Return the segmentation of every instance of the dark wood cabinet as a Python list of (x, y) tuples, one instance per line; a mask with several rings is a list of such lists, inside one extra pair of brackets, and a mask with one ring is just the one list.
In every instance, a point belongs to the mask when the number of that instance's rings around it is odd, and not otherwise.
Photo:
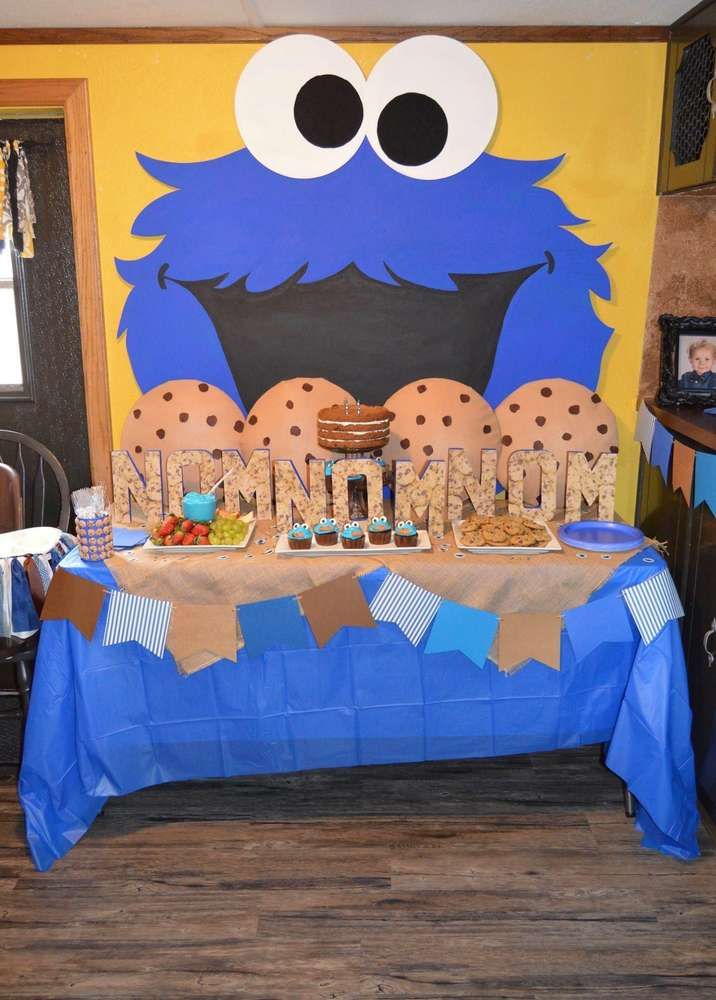
[(702, 186), (716, 181), (716, 121), (711, 108), (716, 105), (716, 0), (703, 4), (672, 26), (667, 59), (658, 190), (664, 193)]
[[(716, 518), (704, 502), (696, 508), (687, 505), (681, 493), (665, 482), (659, 469), (649, 464), (641, 453), (636, 522), (651, 538), (667, 543), (669, 565), (686, 613), (682, 623), (682, 634), (687, 666), (690, 699), (693, 716), (692, 735), (700, 800), (712, 819), (716, 822)], [(697, 451), (716, 452), (716, 448), (708, 448), (709, 443), (716, 445), (716, 418), (697, 413), (690, 417), (684, 408), (653, 407), (659, 419), (676, 438)]]

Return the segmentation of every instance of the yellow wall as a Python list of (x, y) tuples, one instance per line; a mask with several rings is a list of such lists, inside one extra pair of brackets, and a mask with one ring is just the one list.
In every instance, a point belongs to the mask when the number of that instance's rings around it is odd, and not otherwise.
[[(593, 220), (579, 231), (587, 242), (614, 244), (603, 260), (612, 280), (612, 301), (595, 303), (601, 319), (617, 329), (603, 360), (600, 392), (619, 420), (621, 454), (617, 508), (624, 518), (632, 516), (638, 453), (632, 439), (657, 203), (655, 191), (665, 44), (528, 44), (488, 43), (474, 46), (493, 72), (500, 96), (500, 121), (489, 150), (497, 155), (539, 160), (566, 152), (566, 161), (544, 184), (559, 193), (574, 214)], [(242, 145), (232, 113), (237, 76), (257, 46), (239, 45), (29, 46), (0, 48), (4, 78), (85, 77), (89, 79), (113, 426), (116, 440), (130, 405), (139, 393), (122, 343), (114, 337), (127, 288), (114, 270), (114, 258), (142, 257), (156, 241), (128, 235), (137, 212), (164, 189), (143, 172), (134, 158), (134, 150), (167, 160), (201, 160), (227, 153)], [(345, 46), (367, 72), (387, 46), (368, 43)]]

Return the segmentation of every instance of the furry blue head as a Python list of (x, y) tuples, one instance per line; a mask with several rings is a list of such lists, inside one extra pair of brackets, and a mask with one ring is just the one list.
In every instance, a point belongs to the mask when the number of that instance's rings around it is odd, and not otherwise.
[[(284, 377), (322, 375), (363, 397), (380, 400), (412, 378), (441, 375), (474, 385), (494, 405), (526, 380), (560, 376), (595, 388), (603, 350), (611, 333), (594, 314), (590, 292), (608, 298), (610, 284), (598, 259), (607, 247), (590, 246), (566, 228), (580, 224), (554, 192), (537, 185), (559, 165), (560, 158), (540, 162), (504, 159), (483, 152), (465, 167), (444, 177), (426, 179), (395, 168), (367, 134), (344, 164), (320, 176), (288, 177), (266, 166), (248, 148), (202, 163), (168, 163), (139, 156), (143, 168), (172, 189), (141, 212), (133, 225), (133, 235), (163, 238), (155, 250), (140, 260), (119, 262), (119, 272), (132, 286), (120, 324), (137, 380), (144, 391), (172, 378), (201, 378), (249, 405), (269, 385)], [(395, 360), (376, 374), (376, 350)]]

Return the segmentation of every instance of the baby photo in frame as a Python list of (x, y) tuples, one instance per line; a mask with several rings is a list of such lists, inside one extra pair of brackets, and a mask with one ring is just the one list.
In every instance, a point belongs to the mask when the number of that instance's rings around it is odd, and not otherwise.
[(659, 402), (668, 404), (681, 403), (707, 407), (716, 405), (716, 317), (681, 317), (666, 314), (659, 316), (659, 323), (662, 333)]

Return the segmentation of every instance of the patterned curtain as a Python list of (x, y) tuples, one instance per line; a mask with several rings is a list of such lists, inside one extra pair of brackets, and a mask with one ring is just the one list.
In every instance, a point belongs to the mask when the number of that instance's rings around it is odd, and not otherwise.
[(36, 219), (27, 158), (22, 142), (16, 139), (0, 140), (0, 243), (9, 242), (20, 256), (27, 258), (34, 257), (35, 225)]

